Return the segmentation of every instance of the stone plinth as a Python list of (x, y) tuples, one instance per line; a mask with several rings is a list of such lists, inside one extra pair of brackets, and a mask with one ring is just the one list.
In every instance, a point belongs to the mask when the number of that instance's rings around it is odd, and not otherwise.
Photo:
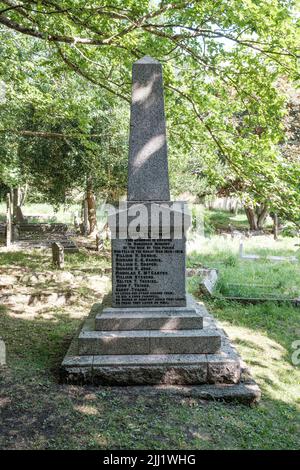
[[(203, 305), (196, 304), (192, 298), (188, 297), (187, 315), (198, 315), (203, 325), (203, 335), (214, 329), (221, 339), (221, 346), (219, 352), (212, 354), (181, 354), (177, 353), (137, 354), (137, 348), (134, 354), (120, 354), (120, 349), (114, 354), (108, 354), (108, 349), (104, 350), (106, 354), (79, 354), (79, 337), (75, 337), (61, 366), (61, 379), (67, 383), (119, 386), (129, 385), (133, 392), (138, 384), (136, 393), (163, 393), (173, 395), (191, 396), (195, 398), (234, 401), (245, 403), (257, 402), (260, 398), (260, 390), (249, 374), (236, 350), (232, 346), (228, 338), (215, 322)], [(102, 316), (110, 321), (116, 314), (120, 319), (121, 311), (106, 306), (111, 303), (109, 299), (104, 299), (103, 303), (94, 305), (89, 317), (85, 322), (79, 334), (99, 331), (95, 328)], [(128, 311), (129, 319), (136, 321), (132, 316), (139, 309), (121, 309)], [(156, 385), (155, 389), (145, 388), (144, 385)], [(150, 309), (153, 318), (157, 309)], [(200, 328), (198, 322), (195, 326), (195, 331)], [(161, 309), (165, 311), (170, 313), (170, 309)], [(174, 309), (178, 312), (182, 309)], [(110, 322), (107, 326), (112, 327)], [(103, 328), (104, 324), (99, 324)]]
[(104, 309), (103, 313), (97, 315), (95, 319), (95, 329), (99, 331), (110, 331), (117, 330), (121, 331), (136, 330), (177, 330), (202, 329), (203, 325), (203, 317), (197, 313), (195, 309), (187, 307), (157, 308), (148, 307), (144, 309), (140, 308), (108, 308)]
[(186, 241), (185, 234), (190, 222), (190, 217), (185, 202), (168, 202), (162, 203), (123, 203), (119, 210), (112, 214), (108, 219), (112, 234), (112, 307), (132, 307), (136, 306), (145, 307), (171, 306), (176, 307), (186, 305), (185, 276), (185, 245)]

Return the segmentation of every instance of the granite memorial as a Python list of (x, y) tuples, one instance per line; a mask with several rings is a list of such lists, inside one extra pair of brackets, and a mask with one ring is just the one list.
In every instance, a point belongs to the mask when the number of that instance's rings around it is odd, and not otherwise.
[(255, 383), (241, 384), (242, 370), (240, 358), (223, 331), (217, 325), (204, 306), (196, 303), (192, 297), (186, 295), (185, 266), (186, 233), (189, 223), (189, 216), (185, 202), (170, 200), (162, 67), (160, 63), (149, 57), (144, 57), (133, 64), (131, 117), (130, 124), (127, 201), (120, 203), (109, 215), (109, 223), (112, 236), (112, 294), (101, 303), (93, 306), (89, 317), (72, 343), (62, 365), (63, 378), (68, 382), (119, 385), (198, 385), (197, 393), (199, 397), (233, 398), (249, 402), (258, 400), (260, 393)]

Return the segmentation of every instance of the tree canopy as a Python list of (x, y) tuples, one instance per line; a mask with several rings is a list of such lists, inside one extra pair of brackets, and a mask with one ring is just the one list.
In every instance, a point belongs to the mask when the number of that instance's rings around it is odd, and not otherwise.
[[(267, 0), (224, 0), (180, 1), (176, 2), (133, 0), (121, 1), (63, 0), (59, 2), (45, 0), (29, 1), (6, 0), (0, 2), (1, 45), (0, 50), (3, 66), (0, 75), (6, 86), (6, 102), (1, 105), (2, 160), (9, 155), (15, 169), (17, 160), (20, 175), (39, 176), (43, 186), (54, 197), (64, 198), (62, 193), (83, 181), (92, 172), (97, 186), (113, 196), (124, 191), (126, 180), (126, 136), (128, 129), (128, 105), (130, 101), (131, 63), (145, 54), (150, 55), (162, 62), (164, 68), (171, 182), (174, 193), (189, 190), (198, 195), (213, 193), (238, 194), (246, 204), (267, 203), (270, 208), (294, 220), (299, 219), (299, 158), (287, 159), (279, 146), (285, 140), (283, 120), (286, 108), (285, 90), (280, 86), (282, 80), (296, 83), (299, 78), (298, 67), (299, 51), (298, 6), (296, 1)], [(2, 164), (2, 173), (7, 173), (7, 164)], [(112, 140), (104, 138), (105, 134), (112, 135)], [(60, 164), (61, 170), (54, 171)]]

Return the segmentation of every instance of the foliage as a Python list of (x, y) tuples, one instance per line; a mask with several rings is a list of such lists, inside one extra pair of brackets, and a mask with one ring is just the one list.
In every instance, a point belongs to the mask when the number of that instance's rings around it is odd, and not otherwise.
[[(7, 118), (9, 125), (3, 129), (28, 130), (29, 121), (15, 119), (18, 113), (29, 116), (26, 107), (19, 108), (19, 100), (34, 104), (34, 111), (31, 115), (33, 130), (46, 128), (63, 133), (117, 132), (126, 135), (126, 126), (120, 117), (126, 116), (130, 99), (130, 70), (132, 62), (145, 54), (152, 55), (163, 63), (166, 95), (166, 110), (169, 138), (171, 180), (174, 194), (187, 189), (199, 196), (216, 192), (237, 193), (246, 204), (267, 203), (270, 208), (286, 217), (297, 221), (299, 217), (299, 161), (287, 162), (277, 146), (282, 139), (285, 97), (278, 85), (279, 78), (298, 79), (297, 63), (299, 38), (296, 1), (290, 0), (246, 0), (150, 2), (144, 0), (104, 1), (63, 0), (59, 3), (51, 0), (21, 1), (15, 7), (9, 0), (0, 2), (0, 21), (5, 29), (0, 33), (4, 38), (6, 51), (2, 76), (8, 87), (17, 110), (12, 109), (13, 119)], [(57, 193), (63, 199), (62, 179), (66, 189), (79, 184), (86, 174), (86, 160), (90, 164), (97, 183), (111, 195), (124, 188), (126, 182), (122, 177), (127, 155), (118, 145), (116, 163), (110, 166), (115, 154), (110, 149), (102, 164), (92, 155), (103, 154), (103, 139), (100, 143), (89, 137), (76, 137), (71, 141), (55, 143), (31, 143), (23, 153), (27, 140), (21, 146), (26, 171), (45, 172), (45, 189), (53, 199)], [(70, 166), (70, 173), (60, 168), (60, 183), (51, 181), (52, 169), (49, 159), (59, 152), (62, 156), (62, 167)], [(106, 124), (93, 116), (101, 109), (102, 113), (112, 106), (116, 110)], [(14, 155), (18, 140), (5, 132), (6, 144)], [(35, 157), (42, 161), (37, 170)], [(54, 158), (53, 166), (59, 166)]]

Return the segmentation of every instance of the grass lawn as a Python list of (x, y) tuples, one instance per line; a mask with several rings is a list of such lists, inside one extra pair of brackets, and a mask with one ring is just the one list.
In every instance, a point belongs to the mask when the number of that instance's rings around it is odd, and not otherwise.
[[(102, 388), (61, 385), (58, 381), (58, 368), (73, 335), (94, 301), (99, 301), (99, 291), (93, 289), (91, 283), (82, 281), (74, 290), (77, 296), (71, 304), (59, 307), (51, 307), (32, 313), (31, 307), (26, 307), (21, 314), (2, 304), (0, 312), (0, 334), (6, 342), (8, 355), (8, 367), (0, 369), (0, 421), (1, 425), (0, 448), (5, 449), (248, 449), (295, 449), (299, 448), (300, 428), (300, 368), (291, 364), (292, 342), (300, 338), (300, 310), (287, 305), (281, 306), (266, 304), (253, 306), (228, 303), (218, 300), (207, 305), (224, 327), (249, 365), (262, 390), (263, 398), (259, 405), (253, 408), (241, 405), (206, 402), (185, 398), (178, 398), (135, 396), (123, 389), (118, 392), (110, 388)], [(235, 246), (231, 250), (221, 237), (206, 241), (198, 253), (190, 253), (189, 266), (201, 263), (213, 266), (218, 261), (226, 274), (238, 268), (238, 264), (232, 266), (227, 257), (236, 257)], [(14, 273), (51, 271), (50, 256), (46, 252), (14, 253), (2, 253), (0, 255), (0, 269), (10, 268)], [(66, 255), (66, 270), (88, 272), (109, 266), (109, 259), (83, 251), (76, 255)], [(280, 253), (294, 252), (293, 241), (276, 244)], [(247, 283), (250, 268), (243, 267), (238, 277)], [(285, 276), (290, 276), (290, 282), (295, 283), (295, 275), (284, 267)], [(196, 280), (192, 278), (189, 284), (190, 291), (196, 292)], [(109, 288), (109, 279), (104, 280), (103, 291)]]
[[(246, 214), (243, 209), (236, 214), (232, 213), (231, 212), (219, 209), (206, 209), (205, 214), (208, 226), (213, 226), (214, 230), (228, 230), (230, 225), (231, 225), (233, 229), (240, 230), (245, 230), (249, 229), (249, 226)], [(265, 227), (266, 229), (271, 228), (273, 224), (272, 220), (269, 216), (266, 221)]]
[[(69, 206), (65, 208), (62, 206), (56, 211), (52, 205), (45, 203), (30, 203), (21, 208), (24, 216), (30, 216), (31, 218), (30, 222), (34, 223), (35, 222), (64, 223), (73, 223), (74, 217), (80, 210), (80, 204), (74, 204)], [(6, 221), (6, 202), (0, 202), (0, 221)], [(38, 216), (42, 218), (42, 220), (34, 219), (34, 216)]]
[[(239, 258), (239, 239), (235, 239), (213, 236), (213, 237), (190, 242), (189, 255), (187, 267), (196, 267), (201, 265), (218, 269), (219, 273), (215, 295), (222, 297), (274, 298), (291, 299), (300, 297), (300, 261), (299, 238), (282, 238), (275, 242), (271, 236), (262, 236), (245, 239), (243, 243), (245, 253), (260, 255), (261, 259), (254, 260), (246, 260)], [(266, 256), (275, 256), (294, 257), (298, 259), (298, 264), (288, 261), (277, 262), (268, 260)]]

